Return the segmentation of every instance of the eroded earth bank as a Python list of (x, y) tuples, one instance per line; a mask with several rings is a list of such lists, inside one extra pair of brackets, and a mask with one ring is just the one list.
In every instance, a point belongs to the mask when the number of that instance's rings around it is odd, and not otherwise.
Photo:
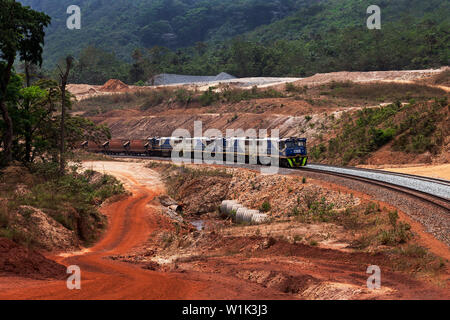
[[(422, 227), (395, 208), (356, 191), (326, 182), (301, 176), (261, 175), (255, 170), (198, 166), (176, 166), (168, 162), (128, 161), (84, 162), (85, 169), (111, 174), (120, 179), (132, 194), (116, 202), (104, 205), (100, 211), (108, 217), (108, 227), (102, 239), (92, 247), (69, 253), (65, 252), (46, 254), (47, 261), (58, 265), (60, 271), (44, 280), (21, 274), (5, 274), (0, 277), (0, 298), (5, 299), (295, 299), (449, 299), (448, 247), (424, 232)], [(219, 214), (218, 207), (224, 199), (233, 199), (250, 208), (267, 212), (271, 219), (268, 223), (257, 225), (238, 224)], [(70, 291), (66, 286), (64, 266), (77, 265), (82, 269), (82, 289)], [(382, 273), (382, 287), (378, 290), (369, 290), (366, 283), (369, 276), (366, 271), (370, 265), (380, 266)]]

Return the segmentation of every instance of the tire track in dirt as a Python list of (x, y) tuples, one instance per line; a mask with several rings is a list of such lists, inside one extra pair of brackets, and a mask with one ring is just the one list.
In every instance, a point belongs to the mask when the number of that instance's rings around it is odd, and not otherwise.
[(24, 278), (12, 277), (0, 278), (0, 300), (90, 300), (94, 299), (99, 300), (187, 300), (212, 299), (293, 299), (288, 295), (231, 277), (211, 274), (203, 274), (199, 278), (190, 274), (170, 273), (145, 270), (141, 266), (110, 259), (110, 256), (129, 254), (134, 249), (145, 244), (153, 232), (160, 229), (161, 216), (148, 204), (163, 191), (163, 185), (152, 175), (151, 171), (138, 164), (111, 162), (99, 162), (89, 168), (101, 172), (112, 174), (119, 178), (133, 195), (121, 201), (109, 205), (101, 210), (109, 219), (108, 229), (103, 238), (94, 247), (77, 252), (60, 254), (49, 258), (65, 266), (76, 265), (81, 268), (82, 275), (81, 290), (67, 290), (66, 281), (53, 280), (49, 281), (41, 281)]
[[(78, 265), (82, 272), (82, 289), (72, 291), (67, 289), (65, 281), (40, 281), (12, 278), (10, 284), (7, 278), (0, 286), (0, 299), (191, 299), (200, 297), (197, 293), (204, 286), (197, 282), (179, 279), (173, 275), (148, 271), (134, 265), (110, 260), (108, 256), (118, 254), (125, 254), (135, 247), (145, 242), (153, 230), (157, 227), (153, 220), (148, 218), (157, 213), (146, 206), (159, 192), (147, 188), (139, 184), (133, 177), (121, 173), (121, 177), (134, 184), (132, 188), (133, 196), (119, 202), (110, 205), (102, 210), (108, 216), (110, 221), (107, 233), (101, 241), (83, 254), (75, 253), (71, 255), (49, 257), (64, 265)], [(20, 282), (20, 289), (13, 289), (17, 286), (12, 282)]]

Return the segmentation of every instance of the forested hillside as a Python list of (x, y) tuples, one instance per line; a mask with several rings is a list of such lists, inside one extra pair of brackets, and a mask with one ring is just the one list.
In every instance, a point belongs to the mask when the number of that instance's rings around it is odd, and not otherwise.
[[(83, 47), (90, 45), (113, 52), (122, 60), (130, 60), (132, 49), (143, 47), (150, 48), (156, 45), (172, 48), (176, 48), (193, 45), (197, 42), (216, 40), (221, 40), (253, 30), (259, 26), (269, 24), (286, 16), (305, 4), (313, 2), (313, 0), (279, 0), (275, 1), (257, 0), (108, 0), (19, 0), (26, 5), (30, 5), (34, 9), (45, 12), (52, 17), (52, 24), (47, 32), (45, 56), (47, 64), (52, 64), (65, 53), (73, 53), (78, 54)], [(67, 30), (66, 25), (67, 14), (66, 10), (69, 5), (80, 5), (82, 16), (82, 30)]]
[[(277, 1), (243, 0), (139, 0), (135, 1), (69, 0), (56, 1), (22, 0), (54, 16), (53, 23), (46, 38), (46, 66), (54, 66), (60, 56), (69, 53), (75, 54), (79, 59), (71, 81), (79, 83), (102, 84), (110, 78), (118, 78), (128, 83), (143, 83), (153, 75), (162, 72), (201, 75), (214, 75), (224, 71), (239, 77), (252, 76), (307, 76), (318, 72), (387, 70), (400, 69), (419, 69), (448, 65), (450, 60), (449, 36), (450, 24), (450, 5), (448, 1), (436, 0), (381, 0), (377, 2), (382, 11), (382, 30), (367, 30), (367, 7), (373, 3), (369, 0), (281, 0)], [(65, 9), (69, 3), (78, 3), (82, 9), (82, 30), (70, 31), (65, 28)]]

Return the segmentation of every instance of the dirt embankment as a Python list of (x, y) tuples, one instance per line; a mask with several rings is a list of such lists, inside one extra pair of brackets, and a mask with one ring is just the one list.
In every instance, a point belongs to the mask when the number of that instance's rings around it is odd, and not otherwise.
[(120, 184), (112, 177), (91, 171), (81, 174), (68, 174), (64, 177), (54, 176), (47, 172), (36, 168), (30, 169), (16, 164), (3, 170), (0, 175), (0, 237), (1, 241), (0, 260), (0, 274), (20, 276), (35, 278), (55, 278), (62, 279), (65, 272), (64, 267), (44, 257), (52, 252), (63, 252), (79, 250), (83, 246), (88, 246), (97, 240), (103, 232), (106, 225), (106, 217), (97, 210), (104, 201), (111, 200), (113, 195), (120, 196), (124, 191)]
[(446, 70), (447, 70), (447, 66), (440, 69), (416, 70), (392, 71), (382, 71), (360, 72), (335, 72), (331, 73), (317, 74), (311, 77), (300, 80), (294, 84), (303, 85), (314, 85), (323, 84), (332, 81), (341, 81), (364, 82), (387, 81), (421, 81), (432, 78)]
[[(411, 273), (420, 270), (420, 277), (430, 279), (439, 274), (433, 281), (448, 282), (448, 275), (438, 259), (416, 244), (421, 240), (415, 229), (410, 234), (406, 223), (396, 222), (396, 226), (409, 234), (403, 240), (394, 237), (383, 245), (380, 235), (392, 229), (389, 210), (365, 199), (359, 199), (342, 190), (326, 187), (315, 181), (305, 181), (301, 177), (263, 176), (248, 170), (233, 169), (203, 168), (194, 166), (176, 167), (166, 163), (151, 162), (149, 167), (161, 173), (169, 193), (184, 210), (178, 217), (183, 221), (172, 219), (174, 227), (155, 232), (146, 245), (127, 254), (113, 256), (113, 260), (135, 263), (146, 269), (162, 272), (181, 273), (184, 278), (200, 281), (213, 278), (217, 285), (228, 283), (234, 288), (241, 281), (263, 288), (266, 293), (276, 292), (285, 298), (308, 299), (372, 299), (440, 298), (441, 290), (415, 278)], [(218, 216), (217, 208), (222, 199), (234, 199), (251, 208), (261, 208), (262, 203), (269, 202), (270, 206), (268, 213), (273, 219), (272, 223), (260, 225), (237, 225)], [(365, 284), (367, 266), (375, 264), (383, 269), (384, 283), (382, 290), (375, 292), (368, 290)], [(174, 204), (164, 199), (164, 205)], [(414, 289), (410, 286), (406, 283), (414, 283)], [(208, 292), (214, 295), (213, 287)]]
[[(216, 204), (217, 193), (209, 188), (242, 189), (242, 197), (252, 201), (266, 192), (281, 192), (277, 185), (298, 188), (293, 180), (284, 181), (282, 177), (255, 177), (253, 172), (241, 173), (240, 179), (247, 178), (250, 185), (233, 183), (229, 174), (212, 167), (207, 172), (177, 171), (202, 179), (209, 178), (206, 190), (194, 188), (186, 179), (173, 179), (166, 187), (155, 170), (159, 165), (149, 168), (142, 162), (93, 162), (85, 165), (86, 168), (100, 170), (118, 177), (134, 195), (103, 208), (103, 212), (108, 218), (110, 223), (104, 238), (91, 249), (52, 257), (53, 260), (64, 265), (79, 265), (82, 271), (82, 290), (67, 291), (64, 281), (35, 282), (25, 278), (0, 278), (0, 298), (7, 299), (279, 299), (447, 299), (448, 295), (445, 270), (422, 249), (405, 245), (404, 254), (369, 251), (363, 253), (361, 243), (352, 242), (361, 232), (368, 236), (373, 233), (372, 227), (385, 229), (390, 224), (387, 210), (363, 202), (352, 210), (336, 210), (344, 220), (336, 220), (321, 199), (311, 198), (311, 204), (299, 205), (299, 211), (277, 217), (281, 205), (274, 202), (271, 214), (275, 219), (272, 223), (261, 225), (234, 225), (228, 220), (222, 220), (212, 212), (200, 217), (194, 212), (201, 202)], [(176, 213), (177, 219), (171, 218), (157, 199), (177, 184), (181, 187), (174, 195), (181, 194), (192, 213)], [(355, 207), (353, 202), (347, 203), (349, 193), (301, 179), (303, 195), (318, 190), (330, 198), (344, 199), (343, 206)], [(382, 268), (382, 289), (374, 291), (367, 289), (367, 266), (376, 264)], [(190, 224), (201, 218), (204, 228), (196, 229)], [(261, 190), (252, 189), (252, 182), (261, 183)], [(386, 249), (399, 250), (403, 247), (385, 245)], [(165, 196), (164, 205), (173, 205)], [(288, 201), (295, 196), (281, 195)], [(199, 198), (195, 199), (189, 190), (197, 193)], [(237, 177), (239, 173), (230, 173)], [(412, 268), (416, 275), (410, 273)]]
[(169, 164), (160, 164), (152, 161), (149, 166), (159, 172), (166, 183), (169, 195), (173, 197), (182, 206), (184, 214), (198, 216), (216, 211), (222, 201), (228, 199), (233, 199), (251, 209), (259, 209), (265, 202), (270, 204), (269, 213), (273, 218), (277, 218), (290, 215), (294, 208), (305, 209), (309, 202), (319, 201), (325, 198), (328, 205), (332, 205), (334, 209), (339, 210), (358, 205), (360, 200), (348, 194), (344, 194), (323, 188), (317, 185), (308, 182), (305, 178), (299, 177), (276, 175), (268, 176), (249, 170), (226, 168), (228, 169), (209, 167), (204, 168), (194, 166), (180, 167)]
[[(436, 99), (449, 99), (448, 90), (442, 87), (448, 79), (448, 69), (443, 68), (438, 70), (369, 72), (344, 72), (316, 75), (297, 82), (268, 89), (252, 89), (257, 98), (245, 98), (244, 90), (238, 88), (228, 87), (218, 101), (207, 103), (197, 97), (205, 93), (177, 88), (141, 88), (137, 91), (133, 88), (125, 88), (122, 84), (111, 81), (103, 87), (110, 96), (81, 101), (75, 106), (75, 110), (87, 114), (95, 123), (107, 125), (111, 130), (114, 139), (145, 139), (150, 136), (171, 136), (176, 129), (185, 129), (193, 133), (194, 121), (202, 121), (203, 134), (210, 129), (217, 129), (225, 133), (229, 129), (264, 129), (270, 132), (277, 128), (281, 137), (300, 136), (307, 138), (310, 148), (323, 144), (327, 147), (328, 141), (342, 134), (342, 125), (348, 117), (356, 121), (358, 117), (357, 112), (364, 108), (373, 109), (399, 101), (405, 105), (426, 103)], [(367, 146), (352, 146), (353, 150), (358, 150), (366, 155), (352, 164), (399, 164), (411, 162), (418, 163), (448, 163), (448, 135), (443, 144), (438, 146), (441, 150), (432, 154), (420, 150), (412, 155), (407, 152), (393, 150), (390, 144), (373, 152), (367, 153)], [(268, 98), (263, 95), (263, 90), (271, 90), (276, 98)], [(343, 156), (329, 156), (327, 161), (332, 159), (344, 162)], [(415, 137), (411, 144), (420, 144), (423, 138)], [(417, 118), (424, 118), (428, 115), (421, 110)], [(374, 126), (384, 129), (385, 123)], [(396, 116), (391, 119), (397, 125), (395, 118), (400, 118)], [(115, 89), (119, 94), (111, 95)]]
[(110, 79), (103, 85), (97, 85), (75, 84), (69, 84), (66, 89), (79, 101), (90, 98), (98, 96), (123, 93), (130, 92), (134, 92), (138, 89), (134, 86), (129, 86), (121, 81), (116, 79)]
[(46, 258), (41, 254), (36, 251), (25, 248), (5, 238), (0, 238), (0, 277), (5, 276), (18, 276), (27, 277), (35, 279), (66, 279), (66, 267), (49, 259)]

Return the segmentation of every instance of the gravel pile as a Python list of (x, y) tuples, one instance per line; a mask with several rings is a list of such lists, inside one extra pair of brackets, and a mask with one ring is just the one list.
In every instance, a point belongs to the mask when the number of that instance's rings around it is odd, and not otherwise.
[(168, 85), (177, 84), (194, 83), (209, 82), (225, 80), (236, 79), (236, 77), (223, 72), (215, 76), (194, 76), (188, 75), (166, 74), (160, 74), (155, 76), (149, 80), (149, 85)]

